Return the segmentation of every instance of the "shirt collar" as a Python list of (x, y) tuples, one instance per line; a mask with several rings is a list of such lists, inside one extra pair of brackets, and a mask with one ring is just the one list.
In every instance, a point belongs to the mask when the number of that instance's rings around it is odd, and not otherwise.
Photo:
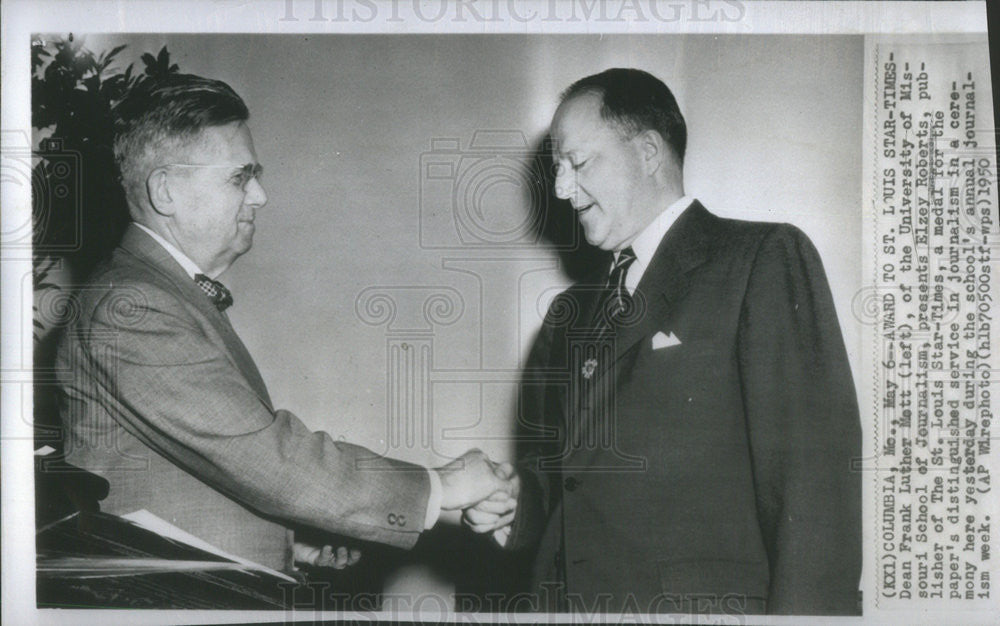
[[(636, 258), (627, 271), (625, 285), (629, 292), (633, 293), (667, 231), (671, 228), (681, 213), (695, 201), (692, 196), (685, 195), (671, 204), (654, 219), (646, 228), (642, 230), (632, 243), (631, 246)], [(616, 251), (615, 258), (619, 255)]]
[(200, 268), (187, 256), (164, 238), (143, 224), (135, 222), (135, 225), (147, 233), (171, 255), (181, 266), (193, 280), (197, 274), (204, 274)]

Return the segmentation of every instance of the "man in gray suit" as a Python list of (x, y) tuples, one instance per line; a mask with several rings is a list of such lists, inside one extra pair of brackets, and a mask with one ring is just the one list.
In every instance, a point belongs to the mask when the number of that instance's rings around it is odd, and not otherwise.
[[(226, 83), (189, 75), (172, 75), (140, 82), (115, 109), (115, 151), (132, 220), (118, 248), (79, 291), (78, 313), (59, 347), (59, 368), (73, 374), (62, 382), (60, 412), (67, 431), (67, 461), (108, 479), (111, 489), (102, 507), (108, 512), (122, 514), (144, 509), (228, 552), (279, 570), (293, 567), (293, 554), (316, 563), (317, 552), (293, 546), (290, 527), (302, 526), (405, 548), (412, 547), (422, 531), (434, 525), (441, 510), (462, 509), (508, 487), (482, 452), (471, 450), (455, 461), (435, 470), (379, 456), (363, 447), (333, 440), (326, 432), (312, 432), (293, 414), (273, 407), (261, 375), (224, 313), (234, 298), (216, 278), (252, 246), (255, 214), (267, 201), (242, 99)], [(336, 563), (357, 558), (342, 553)]]

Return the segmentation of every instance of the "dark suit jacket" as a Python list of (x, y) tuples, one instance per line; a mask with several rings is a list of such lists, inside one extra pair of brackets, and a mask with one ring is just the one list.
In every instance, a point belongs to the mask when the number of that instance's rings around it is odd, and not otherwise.
[(75, 317), (59, 348), (61, 415), (67, 431), (67, 461), (107, 478), (111, 489), (102, 509), (119, 514), (145, 509), (226, 551), (280, 570), (288, 565), (289, 537), (285, 525), (305, 525), (349, 536), (404, 547), (413, 546), (423, 528), (430, 485), (425, 468), (380, 458), (366, 449), (331, 439), (325, 432), (310, 432), (294, 414), (273, 408), (264, 383), (252, 359), (224, 313), (220, 313), (174, 259), (146, 233), (132, 225), (111, 258), (77, 293)]
[[(826, 614), (855, 612), (861, 562), (860, 475), (850, 465), (860, 454), (860, 425), (855, 391), (833, 303), (818, 254), (805, 236), (793, 226), (719, 219), (695, 202), (666, 233), (636, 290), (637, 313), (617, 331), (612, 342), (594, 343), (588, 330), (607, 274), (603, 267), (590, 283), (574, 285), (552, 304), (533, 350), (523, 387), (521, 461), (523, 488), (509, 546), (535, 548), (534, 583), (543, 608), (588, 611), (696, 612)], [(681, 343), (653, 349), (655, 334), (674, 337)]]

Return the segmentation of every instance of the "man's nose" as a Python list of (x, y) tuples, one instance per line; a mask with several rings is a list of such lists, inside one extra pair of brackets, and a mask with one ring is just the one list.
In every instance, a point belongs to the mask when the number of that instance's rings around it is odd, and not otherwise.
[(246, 194), (245, 203), (252, 206), (261, 207), (267, 203), (268, 199), (267, 195), (260, 181), (255, 176), (248, 184)]
[(575, 173), (568, 168), (557, 168), (554, 189), (557, 197), (564, 200), (568, 200), (572, 198), (575, 193), (576, 186)]

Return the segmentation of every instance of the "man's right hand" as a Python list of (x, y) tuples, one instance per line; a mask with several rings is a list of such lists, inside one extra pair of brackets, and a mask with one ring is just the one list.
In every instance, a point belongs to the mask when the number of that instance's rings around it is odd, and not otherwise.
[(509, 491), (497, 492), (473, 506), (464, 510), (462, 520), (464, 524), (474, 532), (481, 534), (491, 532), (494, 539), (501, 547), (505, 546), (511, 531), (511, 524), (515, 517), (520, 485), (520, 479), (513, 467), (508, 462), (495, 466), (494, 470), (499, 476), (507, 481), (510, 487)]
[(508, 495), (514, 492), (515, 486), (505, 477), (503, 472), (496, 471), (498, 466), (492, 462), (483, 452), (477, 449), (472, 449), (450, 463), (435, 469), (441, 481), (442, 490), (441, 509), (446, 510), (464, 509), (476, 505), (497, 492)]

